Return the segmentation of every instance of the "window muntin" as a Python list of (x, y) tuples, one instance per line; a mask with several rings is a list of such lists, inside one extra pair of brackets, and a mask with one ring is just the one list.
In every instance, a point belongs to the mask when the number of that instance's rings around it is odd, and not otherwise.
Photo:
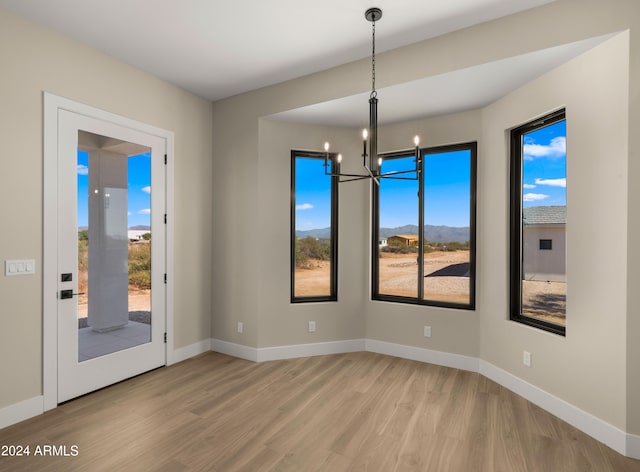
[(566, 124), (564, 109), (514, 129), (511, 133), (511, 270), (510, 281), (511, 289), (510, 316), (512, 320), (538, 327), (561, 335), (565, 335), (566, 317)]
[(338, 187), (336, 179), (325, 174), (325, 168), (328, 174), (338, 166), (333, 155), (326, 162), (324, 153), (292, 151), (291, 162), (291, 302), (337, 301), (337, 211)]
[[(380, 188), (374, 187), (373, 299), (395, 301), (456, 308), (475, 309), (475, 198), (476, 142), (421, 150), (421, 173), (419, 181), (410, 181), (381, 179)], [(385, 171), (413, 168), (415, 156), (412, 152), (384, 155), (383, 166)]]

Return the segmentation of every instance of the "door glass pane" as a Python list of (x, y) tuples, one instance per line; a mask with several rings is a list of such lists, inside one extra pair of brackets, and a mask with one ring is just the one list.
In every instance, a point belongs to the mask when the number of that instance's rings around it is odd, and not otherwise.
[[(379, 191), (379, 230), (378, 291), (380, 295), (389, 295), (407, 297), (417, 297), (418, 287), (418, 180), (403, 180), (381, 179)], [(404, 157), (385, 159), (383, 165), (383, 172), (403, 172), (415, 168), (415, 155)], [(414, 174), (407, 174), (408, 178)]]
[(471, 149), (464, 149), (455, 151), (434, 153), (426, 153), (423, 158), (424, 178), (424, 292), (423, 299), (428, 300), (466, 304), (470, 303), (470, 226), (471, 204)]
[(80, 130), (78, 138), (79, 146), (77, 155), (78, 289), (78, 361), (80, 362), (146, 343), (151, 342), (151, 157), (150, 148), (86, 132)]

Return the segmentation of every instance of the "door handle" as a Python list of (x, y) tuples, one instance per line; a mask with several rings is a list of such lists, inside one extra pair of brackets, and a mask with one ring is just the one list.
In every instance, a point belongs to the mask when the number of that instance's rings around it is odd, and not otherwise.
[(70, 299), (77, 295), (82, 295), (86, 293), (82, 292), (84, 293), (73, 293), (73, 290), (69, 289), (67, 290), (61, 290), (60, 293), (60, 299)]

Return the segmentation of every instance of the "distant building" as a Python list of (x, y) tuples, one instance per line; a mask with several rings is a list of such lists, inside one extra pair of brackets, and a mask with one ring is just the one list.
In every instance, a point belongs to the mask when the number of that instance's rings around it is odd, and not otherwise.
[(145, 234), (150, 233), (150, 229), (142, 230), (133, 230), (129, 229), (127, 232), (127, 236), (130, 242), (140, 241), (144, 239), (141, 237)]
[(523, 260), (524, 280), (566, 282), (566, 206), (538, 206), (534, 207), (523, 208)]
[(419, 239), (418, 240), (418, 235), (395, 235), (387, 238), (387, 245), (404, 246), (412, 246), (417, 247)]
[(388, 245), (388, 241), (387, 238), (382, 238), (380, 239), (379, 240), (379, 247), (386, 247)]

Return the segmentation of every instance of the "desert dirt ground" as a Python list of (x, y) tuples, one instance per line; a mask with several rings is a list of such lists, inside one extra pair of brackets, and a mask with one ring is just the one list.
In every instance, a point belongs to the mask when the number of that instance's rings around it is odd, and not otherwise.
[(557, 282), (533, 281), (523, 280), (522, 307), (523, 315), (530, 317), (547, 321), (563, 326), (566, 326), (566, 283)]
[[(469, 303), (469, 278), (461, 276), (427, 276), (452, 265), (469, 262), (469, 251), (453, 251), (447, 252), (436, 251), (425, 254), (424, 281), (424, 293), (427, 300), (463, 303)], [(565, 326), (566, 298), (566, 283), (556, 282), (523, 281), (523, 313), (528, 316)], [(416, 281), (418, 268), (416, 259), (418, 254), (400, 254), (382, 253), (380, 260), (380, 293), (400, 296), (417, 297)], [(325, 261), (313, 261), (310, 269), (296, 269), (296, 296), (325, 295), (329, 294), (329, 263)]]
[[(424, 254), (424, 298), (429, 300), (459, 303), (469, 303), (469, 277), (459, 276), (430, 276), (428, 275), (450, 266), (469, 262), (469, 251), (436, 251)], [(417, 286), (416, 282), (418, 273), (417, 254), (394, 254), (382, 252), (380, 259), (380, 268), (379, 289), (381, 294), (413, 297), (417, 297)]]
[[(402, 254), (382, 253), (380, 260), (380, 290), (381, 294), (413, 297), (417, 296), (417, 254)], [(442, 301), (465, 303), (469, 302), (469, 277), (424, 277), (424, 288), (425, 298)], [(329, 294), (329, 263), (325, 261), (314, 261), (311, 269), (296, 269), (296, 296), (323, 295)], [(460, 263), (469, 262), (469, 251), (455, 251), (447, 252), (435, 251), (425, 255), (425, 264), (424, 273), (427, 275), (451, 265)]]

